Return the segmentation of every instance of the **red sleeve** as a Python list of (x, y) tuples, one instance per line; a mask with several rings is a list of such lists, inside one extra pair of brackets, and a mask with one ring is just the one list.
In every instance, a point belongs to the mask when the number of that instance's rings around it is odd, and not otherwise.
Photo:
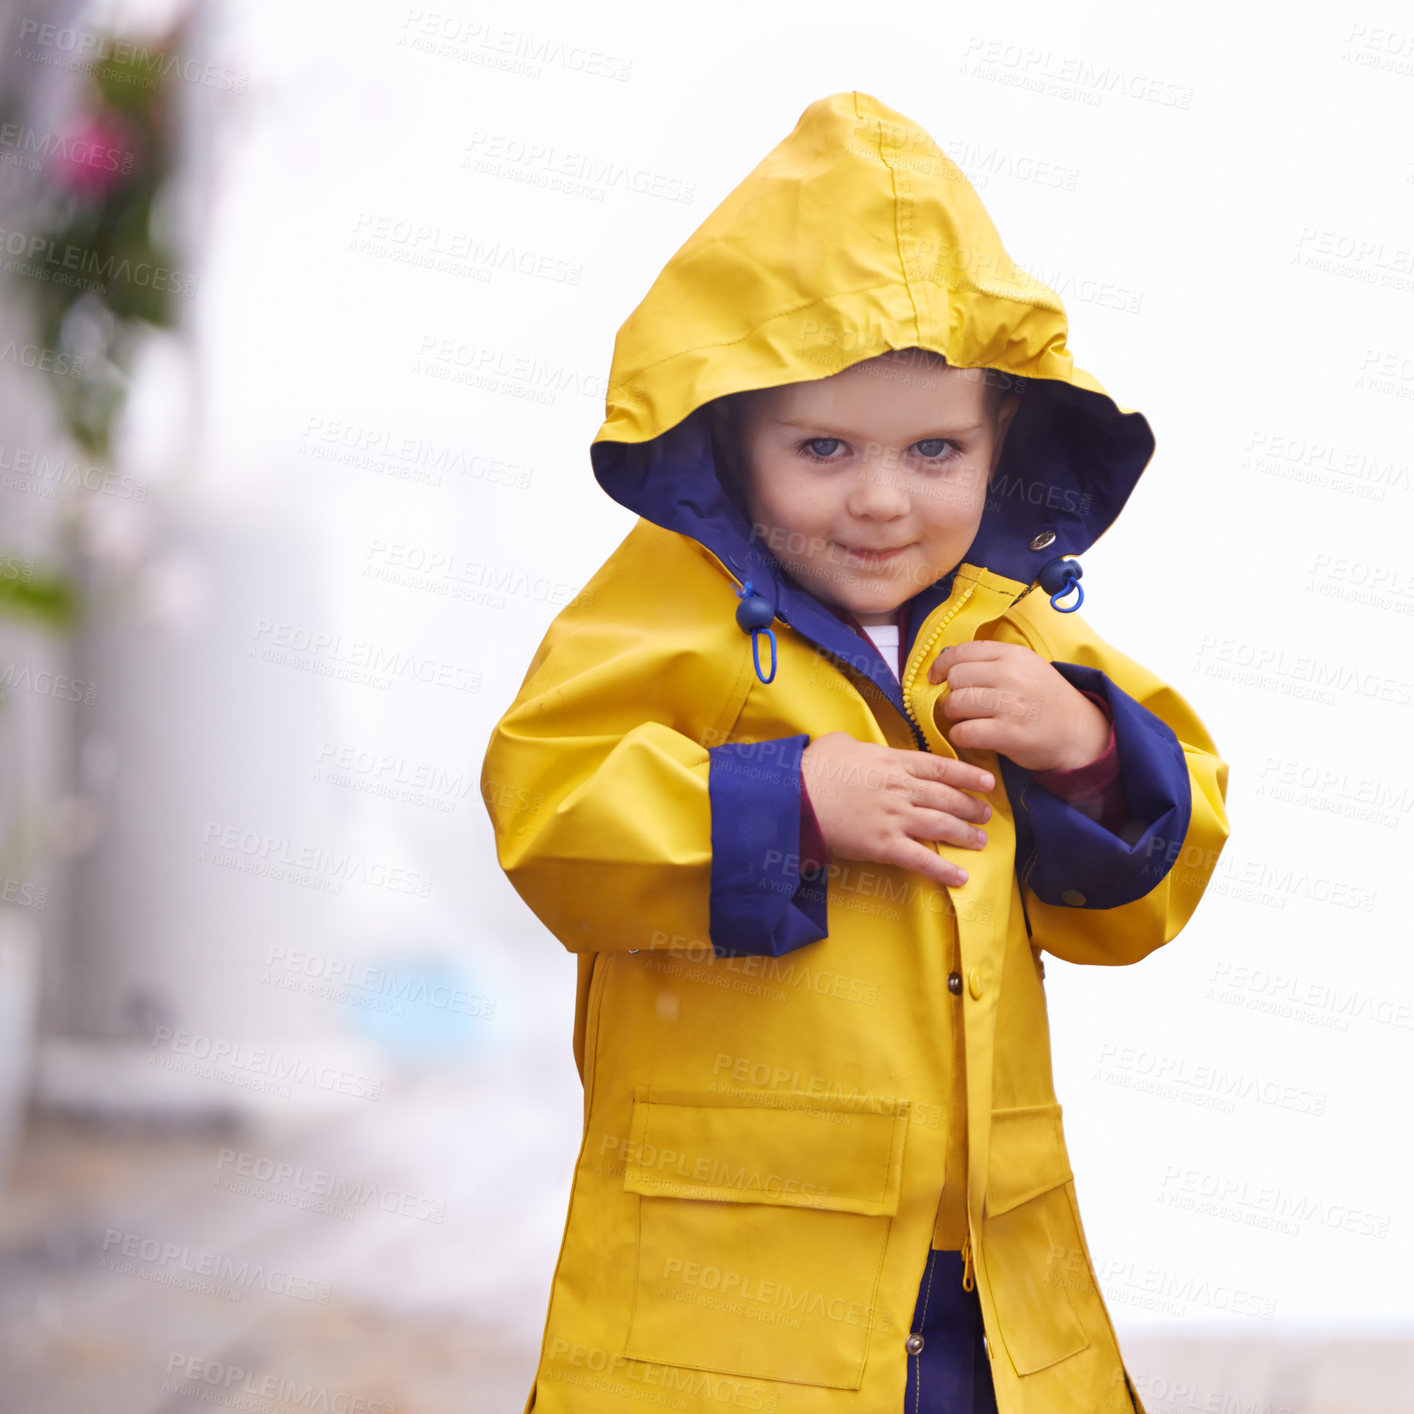
[(1117, 834), (1128, 813), (1127, 799), (1124, 792), (1111, 715), (1107, 702), (1100, 694), (1081, 689), (1112, 721), (1105, 750), (1094, 760), (1076, 768), (1033, 772), (1032, 778), (1045, 789), (1099, 823), (1112, 833)]
[(829, 862), (829, 851), (810, 800), (802, 769), (800, 785), (800, 805), (799, 862), (802, 873), (808, 868), (813, 870), (825, 867)]

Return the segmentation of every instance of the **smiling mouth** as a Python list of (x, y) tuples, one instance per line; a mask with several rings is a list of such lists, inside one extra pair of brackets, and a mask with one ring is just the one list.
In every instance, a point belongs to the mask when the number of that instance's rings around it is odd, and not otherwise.
[(908, 549), (908, 545), (884, 549), (874, 550), (850, 546), (842, 542), (835, 542), (849, 555), (867, 564), (881, 564), (889, 562), (898, 557)]

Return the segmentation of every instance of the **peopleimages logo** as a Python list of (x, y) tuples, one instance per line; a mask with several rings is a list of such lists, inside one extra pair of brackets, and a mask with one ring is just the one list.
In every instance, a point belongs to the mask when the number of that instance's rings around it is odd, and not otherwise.
[(0, 228), (0, 250), (8, 257), (3, 266), (13, 273), (49, 279), (56, 283), (82, 283), (81, 277), (91, 277), (88, 284), (99, 286), (121, 283), (191, 298), (197, 293), (198, 278), (148, 261), (133, 262), (126, 257), (102, 256), (95, 251), (71, 244), (60, 245), (45, 235)]
[(218, 1184), (223, 1190), (263, 1197), (273, 1190), (286, 1189), (297, 1195), (330, 1200), (333, 1204), (376, 1209), (385, 1213), (441, 1224), (445, 1216), (445, 1203), (397, 1188), (383, 1186), (372, 1180), (356, 1179), (325, 1169), (307, 1169), (300, 1163), (223, 1147), (217, 1160)]
[(172, 1352), (167, 1359), (162, 1393), (243, 1409), (255, 1407), (240, 1399), (243, 1395), (260, 1401), (262, 1405), (279, 1404), (331, 1414), (397, 1414), (397, 1406), (283, 1375), (263, 1374), (247, 1368), (188, 1353)]
[(290, 1098), (294, 1084), (311, 1086), (325, 1091), (375, 1101), (381, 1097), (382, 1081), (327, 1065), (319, 1065), (302, 1057), (287, 1057), (285, 1053), (161, 1025), (153, 1033), (149, 1062), (179, 1073), (195, 1074), (240, 1088)]
[(282, 1267), (270, 1267), (161, 1239), (109, 1228), (105, 1233), (99, 1265), (103, 1269), (200, 1290), (240, 1301), (246, 1288), (321, 1304), (329, 1304), (332, 1290), (330, 1283), (291, 1273)]
[(102, 72), (105, 76), (134, 87), (151, 90), (161, 81), (173, 78), (229, 92), (246, 92), (250, 75), (163, 49), (152, 49), (97, 31), (61, 26), (28, 18), (20, 22), (18, 38), (21, 44), (12, 53), (28, 61), (83, 72)]
[(958, 74), (989, 80), (1099, 107), (1105, 96), (1113, 94), (1166, 107), (1189, 109), (1193, 95), (1192, 88), (1106, 63), (1101, 64), (1079, 55), (1058, 55), (1038, 47), (974, 35), (969, 38)]

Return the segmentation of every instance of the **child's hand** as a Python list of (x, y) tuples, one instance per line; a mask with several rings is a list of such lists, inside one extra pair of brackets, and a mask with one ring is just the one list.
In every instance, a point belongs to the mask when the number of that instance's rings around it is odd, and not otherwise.
[(929, 668), (928, 681), (934, 685), (946, 679), (949, 691), (939, 699), (938, 711), (955, 725), (944, 731), (955, 749), (983, 749), (1001, 753), (1028, 770), (1070, 769), (1090, 763), (1101, 755), (1108, 741), (1110, 724), (1103, 712), (1072, 685), (1048, 662), (1026, 646), (983, 640), (952, 645), (939, 654)]
[(802, 754), (802, 768), (811, 804), (831, 854), (908, 868), (948, 887), (965, 883), (968, 874), (920, 841), (937, 840), (969, 848), (983, 848), (987, 835), (966, 822), (988, 820), (992, 807), (965, 792), (993, 789), (993, 775), (968, 763), (931, 753), (864, 743), (844, 731), (833, 731), (811, 741)]

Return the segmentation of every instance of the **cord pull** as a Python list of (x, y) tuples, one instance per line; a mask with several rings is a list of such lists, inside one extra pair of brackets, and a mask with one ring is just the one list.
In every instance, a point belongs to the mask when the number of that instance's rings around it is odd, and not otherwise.
[[(1038, 574), (1038, 581), (1045, 592), (1049, 595), (1051, 605), (1059, 612), (1072, 612), (1080, 608), (1084, 598), (1084, 592), (1079, 582), (1083, 572), (1080, 562), (1072, 557), (1057, 557), (1043, 565)], [(1077, 597), (1073, 603), (1064, 606), (1058, 602), (1073, 588)]]
[[(763, 597), (756, 593), (750, 581), (746, 579), (735, 593), (742, 601), (737, 608), (736, 617), (739, 626), (752, 634), (753, 663), (759, 680), (764, 683), (770, 683), (774, 679), (777, 663), (777, 647), (774, 632), (771, 625), (775, 616), (769, 604)], [(770, 642), (770, 675), (763, 673), (760, 658), (760, 638), (763, 632)]]

